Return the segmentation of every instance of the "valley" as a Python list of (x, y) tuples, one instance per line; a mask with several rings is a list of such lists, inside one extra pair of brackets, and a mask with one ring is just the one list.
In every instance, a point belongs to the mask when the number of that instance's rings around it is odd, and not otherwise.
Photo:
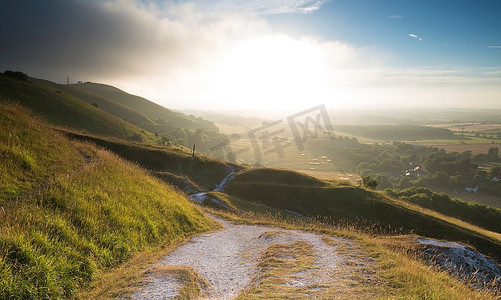
[[(281, 140), (274, 140), (271, 128), (238, 132), (240, 138), (217, 128), (217, 123), (169, 111), (163, 115), (174, 114), (169, 126), (190, 135), (205, 134), (224, 139), (222, 144), (204, 137), (206, 144), (193, 152), (188, 142), (169, 138), (170, 127), (161, 127), (151, 111), (134, 109), (134, 101), (148, 101), (105, 85), (89, 84), (64, 86), (28, 77), (23, 79), (0, 75), (0, 120), (3, 130), (0, 134), (1, 205), (0, 240), (0, 298), (10, 299), (95, 298), (215, 298), (220, 299), (293, 298), (402, 298), (493, 299), (500, 294), (495, 279), (465, 279), (426, 257), (420, 238), (462, 243), (496, 267), (501, 260), (501, 211), (497, 205), (474, 204), (475, 198), (462, 200), (449, 197), (425, 183), (447, 177), (447, 186), (478, 179), (482, 189), (490, 184), (491, 169), (499, 165), (499, 154), (490, 146), (487, 153), (458, 153), (401, 142), (389, 143), (366, 141), (360, 138), (298, 125), (305, 138), (299, 142), (293, 132), (287, 132), (292, 123), (274, 124)], [(401, 127), (396, 131), (384, 126), (395, 136), (411, 132), (422, 134), (419, 127)], [(409, 162), (423, 167), (427, 175), (407, 175)], [(363, 184), (367, 177), (377, 179), (378, 188)], [(361, 131), (362, 127), (350, 127), (350, 132)], [(407, 185), (399, 184), (407, 176)]]

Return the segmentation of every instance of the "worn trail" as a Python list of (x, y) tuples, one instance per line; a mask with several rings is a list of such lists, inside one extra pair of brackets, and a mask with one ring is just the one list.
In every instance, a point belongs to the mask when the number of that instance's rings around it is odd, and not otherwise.
[[(272, 245), (286, 245), (301, 241), (310, 244), (314, 261), (312, 266), (285, 279), (283, 285), (311, 289), (308, 294), (312, 296), (321, 293), (330, 288), (340, 289), (348, 287), (353, 283), (350, 277), (356, 272), (365, 280), (370, 280), (373, 262), (360, 253), (359, 247), (351, 240), (296, 230), (288, 230), (277, 227), (237, 224), (209, 215), (223, 226), (222, 230), (194, 237), (158, 262), (151, 269), (163, 269), (175, 266), (189, 267), (209, 284), (203, 288), (203, 299), (232, 299), (236, 297), (242, 292), (259, 283), (260, 270), (258, 265), (265, 251)], [(151, 272), (145, 280), (145, 284), (132, 295), (132, 299), (171, 299), (176, 297), (183, 286), (183, 281), (171, 272)], [(235, 171), (232, 167), (230, 172), (214, 190), (222, 191), (227, 181), (231, 179)], [(197, 193), (190, 196), (193, 201), (202, 202), (206, 193)], [(343, 254), (338, 254), (341, 249)]]
[[(337, 247), (353, 247), (353, 241), (341, 238), (324, 236), (308, 232), (263, 226), (233, 224), (225, 220), (215, 219), (225, 226), (223, 230), (195, 237), (158, 262), (156, 267), (169, 266), (186, 266), (191, 268), (210, 284), (204, 291), (204, 299), (232, 299), (244, 290), (249, 288), (254, 279), (259, 275), (258, 264), (260, 257), (269, 246), (275, 244), (288, 244), (299, 241), (303, 241), (312, 244), (315, 260), (314, 267), (297, 274), (285, 285), (300, 287), (317, 287), (321, 285), (331, 286), (335, 281), (342, 280), (345, 275), (347, 266), (351, 268), (355, 265), (370, 265), (371, 261), (364, 258), (358, 257), (359, 263), (354, 263), (354, 258), (350, 259), (336, 253)], [(182, 288), (179, 280), (173, 277), (156, 273), (152, 273), (147, 279), (147, 283), (138, 291), (131, 296), (135, 299), (169, 299), (177, 295), (176, 291)], [(326, 239), (331, 239), (332, 243), (325, 243)]]

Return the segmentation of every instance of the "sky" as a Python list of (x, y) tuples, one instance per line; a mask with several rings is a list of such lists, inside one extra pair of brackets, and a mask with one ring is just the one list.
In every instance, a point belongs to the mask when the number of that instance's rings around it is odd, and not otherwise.
[(111, 84), (128, 92), (142, 96), (169, 108), (179, 109), (224, 110), (246, 109), (270, 111), (304, 109), (324, 103), (328, 109), (447, 108), (501, 108), (501, 0), (462, 1), (392, 0), (194, 0), (17, 0), (0, 2), (0, 71), (19, 70), (31, 76), (64, 83), (68, 75), (72, 82), (87, 81)]

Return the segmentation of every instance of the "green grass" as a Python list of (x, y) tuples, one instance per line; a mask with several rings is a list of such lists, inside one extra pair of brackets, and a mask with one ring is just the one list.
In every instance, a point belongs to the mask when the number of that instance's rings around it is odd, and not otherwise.
[(3, 129), (1, 135), (2, 156), (9, 158), (0, 160), (2, 173), (1, 190), (8, 184), (10, 193), (2, 193), (0, 200), (0, 299), (51, 299), (72, 297), (79, 288), (86, 285), (106, 270), (118, 266), (139, 252), (163, 245), (167, 245), (192, 234), (212, 229), (213, 223), (185, 197), (137, 166), (132, 165), (111, 153), (86, 143), (71, 141), (52, 130), (19, 107), (0, 105), (0, 121)]
[(69, 144), (66, 139), (47, 128), (39, 121), (30, 117), (19, 117), (29, 113), (18, 105), (0, 105), (1, 112), (0, 117), (0, 158), (0, 205), (8, 198), (18, 197), (35, 188), (39, 188), (47, 185), (54, 179), (54, 175), (68, 174), (84, 164), (84, 159), (80, 151), (85, 146), (74, 147)]
[(486, 205), (464, 201), (459, 199), (451, 198), (443, 193), (436, 193), (426, 188), (420, 187), (413, 187), (402, 190), (388, 189), (385, 191), (391, 196), (434, 210), (443, 214), (449, 216), (463, 220), (486, 229), (501, 233), (501, 209), (492, 207)]
[(82, 131), (100, 135), (112, 136), (123, 139), (138, 140), (147, 142), (151, 142), (155, 139), (154, 135), (143, 130), (123, 120), (57, 89), (44, 85), (43, 81), (30, 78), (26, 81), (0, 74), (0, 103), (9, 103), (16, 102), (29, 109), (49, 122), (57, 126), (77, 129)]
[[(162, 125), (151, 121), (159, 118), (176, 127), (192, 129), (205, 128), (211, 131), (217, 131), (217, 127), (212, 122), (191, 116), (187, 116), (183, 114), (166, 108), (141, 97), (129, 94), (117, 88), (104, 84), (88, 83), (71, 85), (64, 88), (68, 93), (76, 95), (78, 93), (82, 98), (90, 103), (96, 101), (96, 99), (88, 98), (90, 94), (101, 98), (99, 103), (109, 105), (117, 103), (134, 111), (151, 120), (146, 122), (139, 120), (138, 125), (152, 132), (165, 132)], [(109, 108), (109, 112), (118, 116), (118, 111), (115, 105)], [(166, 128), (171, 128), (167, 126)]]
[[(68, 132), (67, 133), (71, 138), (92, 142), (113, 152), (128, 160), (136, 163), (149, 170), (161, 176), (162, 172), (166, 172), (183, 177), (190, 182), (195, 183), (197, 187), (203, 190), (210, 190), (226, 176), (230, 170), (228, 165), (224, 162), (202, 155), (197, 155), (193, 158), (191, 154), (186, 148), (180, 147), (169, 147), (149, 145), (124, 141), (120, 140)], [(173, 180), (172, 176), (164, 174), (163, 179), (172, 180), (174, 185), (178, 184), (180, 177)]]

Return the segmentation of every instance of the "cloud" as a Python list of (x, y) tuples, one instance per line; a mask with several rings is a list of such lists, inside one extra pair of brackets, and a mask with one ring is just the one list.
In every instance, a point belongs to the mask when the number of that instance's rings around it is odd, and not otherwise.
[[(311, 37), (296, 38), (275, 32), (263, 15), (281, 13), (312, 13), (326, 1), (256, 0), (252, 1), (200, 0), (191, 1), (141, 2), (134, 0), (18, 0), (0, 2), (0, 71), (10, 69), (22, 71), (32, 76), (63, 82), (68, 74), (74, 81), (81, 80), (107, 83), (155, 101), (167, 107), (208, 109), (253, 107), (262, 109), (304, 107), (310, 101), (365, 106), (380, 101), (396, 103), (406, 96), (405, 103), (414, 103), (416, 99), (430, 99), (425, 103), (434, 104), (448, 97), (427, 88), (442, 83), (458, 93), (449, 99), (460, 99), (465, 88), (471, 88), (467, 94), (475, 94), (475, 84), (489, 87), (481, 90), (483, 98), (497, 104), (501, 85), (498, 70), (487, 70), (488, 74), (471, 74), (450, 69), (401, 69), (386, 66), (384, 58), (389, 56), (374, 49), (365, 49), (340, 42)], [(406, 88), (420, 90), (419, 96), (407, 92)], [(411, 38), (422, 39), (415, 34), (408, 34)]]
[(401, 15), (388, 15), (387, 18), (390, 19), (401, 19), (404, 17)]
[(296, 13), (309, 14), (314, 12), (321, 8), (321, 6), (331, 0), (235, 0), (231, 1), (227, 0), (217, 0), (213, 1), (203, 0), (194, 0), (194, 3), (199, 7), (203, 7), (204, 9), (216, 14), (220, 12), (224, 12), (253, 13), (259, 15), (268, 15), (281, 14)]
[(487, 48), (492, 48), (501, 49), (501, 45), (489, 45), (491, 46), (487, 46)]
[(17, 69), (36, 76), (41, 76), (58, 81), (67, 74), (74, 78), (101, 80), (114, 77), (137, 77), (154, 74), (173, 74), (205, 63), (208, 56), (226, 47), (226, 43), (237, 37), (245, 38), (256, 32), (266, 32), (267, 26), (264, 21), (249, 16), (229, 14), (215, 18), (202, 17), (201, 13), (189, 5), (181, 5), (172, 10), (174, 16), (165, 17), (166, 14), (154, 6), (146, 6), (131, 0), (111, 0), (107, 1), (89, 0), (51, 0), (41, 1), (18, 0), (14, 1), (1, 1), (0, 8), (0, 69)]
[(416, 34), (412, 34), (412, 33), (407, 36), (418, 39), (420, 41), (424, 40), (423, 39), (417, 35)]

